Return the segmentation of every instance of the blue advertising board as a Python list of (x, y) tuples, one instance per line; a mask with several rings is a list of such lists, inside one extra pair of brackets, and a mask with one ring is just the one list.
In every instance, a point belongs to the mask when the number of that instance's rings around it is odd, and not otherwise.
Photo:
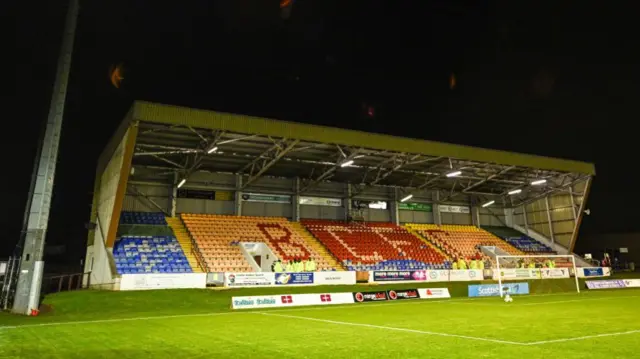
[(300, 273), (275, 273), (275, 285), (291, 285), (310, 284), (314, 283), (314, 272), (304, 272)]
[(599, 267), (595, 267), (593, 268), (582, 268), (585, 277), (596, 276), (602, 276), (604, 275), (603, 270), (603, 268)]
[[(468, 296), (471, 297), (496, 296), (500, 296), (500, 286), (497, 284), (488, 284), (484, 285), (468, 285)], [(517, 283), (503, 283), (502, 288), (508, 288), (508, 293), (511, 295), (518, 295), (529, 294), (529, 284), (526, 282), (521, 282)]]

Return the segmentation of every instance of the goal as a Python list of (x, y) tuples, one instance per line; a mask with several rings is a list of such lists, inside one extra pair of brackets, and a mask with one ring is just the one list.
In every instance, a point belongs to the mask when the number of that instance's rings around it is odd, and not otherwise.
[(580, 289), (574, 255), (523, 255), (519, 256), (513, 255), (495, 255), (496, 263), (496, 269), (494, 272), (494, 280), (497, 280), (499, 285), (499, 291), (501, 298), (504, 294), (503, 287), (503, 281), (524, 280), (570, 279), (572, 274), (575, 280), (575, 291), (579, 293)]

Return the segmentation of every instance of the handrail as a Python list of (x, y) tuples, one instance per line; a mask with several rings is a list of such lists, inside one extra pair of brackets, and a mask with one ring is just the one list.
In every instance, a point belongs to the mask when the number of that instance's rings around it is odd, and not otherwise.
[(184, 222), (181, 216), (180, 216), (178, 217), (177, 217), (182, 225), (186, 230), (188, 235), (191, 242), (191, 252), (194, 256), (195, 257), (198, 264), (202, 269), (206, 270), (207, 274), (210, 270), (200, 251), (196, 241), (194, 239), (188, 227)]

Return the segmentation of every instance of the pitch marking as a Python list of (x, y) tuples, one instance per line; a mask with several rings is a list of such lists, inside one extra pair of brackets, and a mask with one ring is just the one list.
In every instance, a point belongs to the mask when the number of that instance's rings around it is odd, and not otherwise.
[(321, 319), (308, 317), (288, 315), (263, 312), (253, 312), (261, 315), (296, 319), (314, 321), (332, 324), (349, 326), (353, 326), (387, 330), (394, 331), (407, 332), (419, 334), (437, 336), (457, 338), (472, 340), (514, 345), (526, 345), (525, 343), (510, 341), (478, 337), (436, 332), (417, 330), (412, 329), (383, 326), (369, 324), (338, 321)]

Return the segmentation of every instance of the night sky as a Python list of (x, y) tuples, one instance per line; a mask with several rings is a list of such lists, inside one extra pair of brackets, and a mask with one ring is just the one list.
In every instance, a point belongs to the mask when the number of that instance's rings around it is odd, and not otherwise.
[[(499, 1), (488, 5), (480, 1), (361, 1), (297, 0), (287, 21), (281, 17), (278, 0), (189, 1), (83, 0), (79, 19), (47, 243), (68, 245), (67, 259), (74, 263), (83, 257), (97, 158), (134, 99), (137, 99), (397, 135), (594, 162), (597, 171), (588, 205), (592, 214), (584, 219), (581, 233), (639, 230), (635, 212), (640, 193), (634, 179), (638, 137), (636, 133), (640, 79), (636, 10), (624, 2), (551, 1), (547, 2)], [(15, 48), (4, 58), (14, 63), (3, 70), (16, 80), (8, 89), (10, 102), (3, 116), (3, 171), (0, 258), (9, 255), (19, 237), (40, 127), (47, 115), (66, 8), (67, 0), (8, 2), (8, 24), (15, 24)], [(121, 90), (111, 86), (107, 77), (110, 65), (124, 63), (125, 77)], [(456, 88), (450, 89), (451, 73), (456, 75)]]

